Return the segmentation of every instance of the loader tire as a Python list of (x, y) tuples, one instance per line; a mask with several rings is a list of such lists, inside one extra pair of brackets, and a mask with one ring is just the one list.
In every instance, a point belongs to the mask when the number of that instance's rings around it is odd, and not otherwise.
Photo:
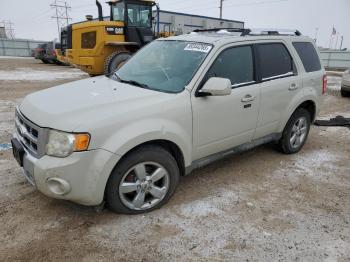
[(112, 53), (106, 60), (105, 62), (104, 73), (106, 76), (110, 76), (126, 62), (131, 56), (132, 55), (128, 52), (122, 51), (119, 51)]

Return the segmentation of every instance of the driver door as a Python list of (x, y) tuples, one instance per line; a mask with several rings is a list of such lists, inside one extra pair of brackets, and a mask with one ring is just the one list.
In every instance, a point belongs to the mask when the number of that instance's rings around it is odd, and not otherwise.
[(202, 97), (192, 96), (193, 120), (193, 160), (197, 160), (204, 157), (220, 152), (251, 141), (255, 132), (258, 116), (260, 97), (260, 91), (259, 84), (256, 84), (256, 77), (254, 71), (254, 67), (253, 46), (247, 45), (227, 48), (220, 53), (206, 74), (202, 82), (203, 85), (210, 77), (220, 77), (230, 79), (232, 84), (232, 94), (225, 96), (212, 96)]

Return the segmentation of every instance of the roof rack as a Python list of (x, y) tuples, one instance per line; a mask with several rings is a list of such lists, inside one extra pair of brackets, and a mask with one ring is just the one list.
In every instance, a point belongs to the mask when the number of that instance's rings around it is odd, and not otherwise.
[(241, 33), (240, 37), (241, 36), (257, 36), (261, 35), (278, 36), (300, 36), (302, 35), (300, 31), (299, 30), (281, 29), (257, 29), (227, 28), (215, 28), (211, 29), (197, 29), (192, 32), (194, 32), (198, 33), (211, 32), (215, 32), (217, 33), (221, 31), (225, 31), (228, 33)]
[(212, 32), (227, 31), (229, 33), (241, 33), (241, 36), (248, 35), (249, 35), (251, 31), (250, 29), (238, 28), (213, 28), (211, 29), (196, 29), (192, 32), (201, 33), (208, 32)]

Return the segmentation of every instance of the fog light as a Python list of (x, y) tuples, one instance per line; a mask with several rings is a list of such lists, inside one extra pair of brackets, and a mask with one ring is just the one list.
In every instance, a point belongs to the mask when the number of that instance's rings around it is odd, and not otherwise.
[(47, 185), (49, 189), (53, 194), (60, 195), (60, 196), (68, 194), (71, 190), (71, 188), (70, 184), (66, 181), (62, 179), (58, 178), (49, 178), (47, 181)]

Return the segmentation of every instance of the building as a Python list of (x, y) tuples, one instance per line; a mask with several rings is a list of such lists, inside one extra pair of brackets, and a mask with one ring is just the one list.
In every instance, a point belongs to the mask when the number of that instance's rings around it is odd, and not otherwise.
[[(162, 33), (174, 34), (178, 35), (185, 34), (191, 32), (196, 29), (226, 28), (244, 28), (244, 22), (240, 21), (232, 20), (222, 19), (211, 17), (189, 14), (168, 11), (160, 10), (159, 13), (159, 31)], [(157, 11), (153, 11), (153, 17), (155, 17), (154, 26), (157, 27)], [(154, 29), (157, 31), (157, 28)]]

